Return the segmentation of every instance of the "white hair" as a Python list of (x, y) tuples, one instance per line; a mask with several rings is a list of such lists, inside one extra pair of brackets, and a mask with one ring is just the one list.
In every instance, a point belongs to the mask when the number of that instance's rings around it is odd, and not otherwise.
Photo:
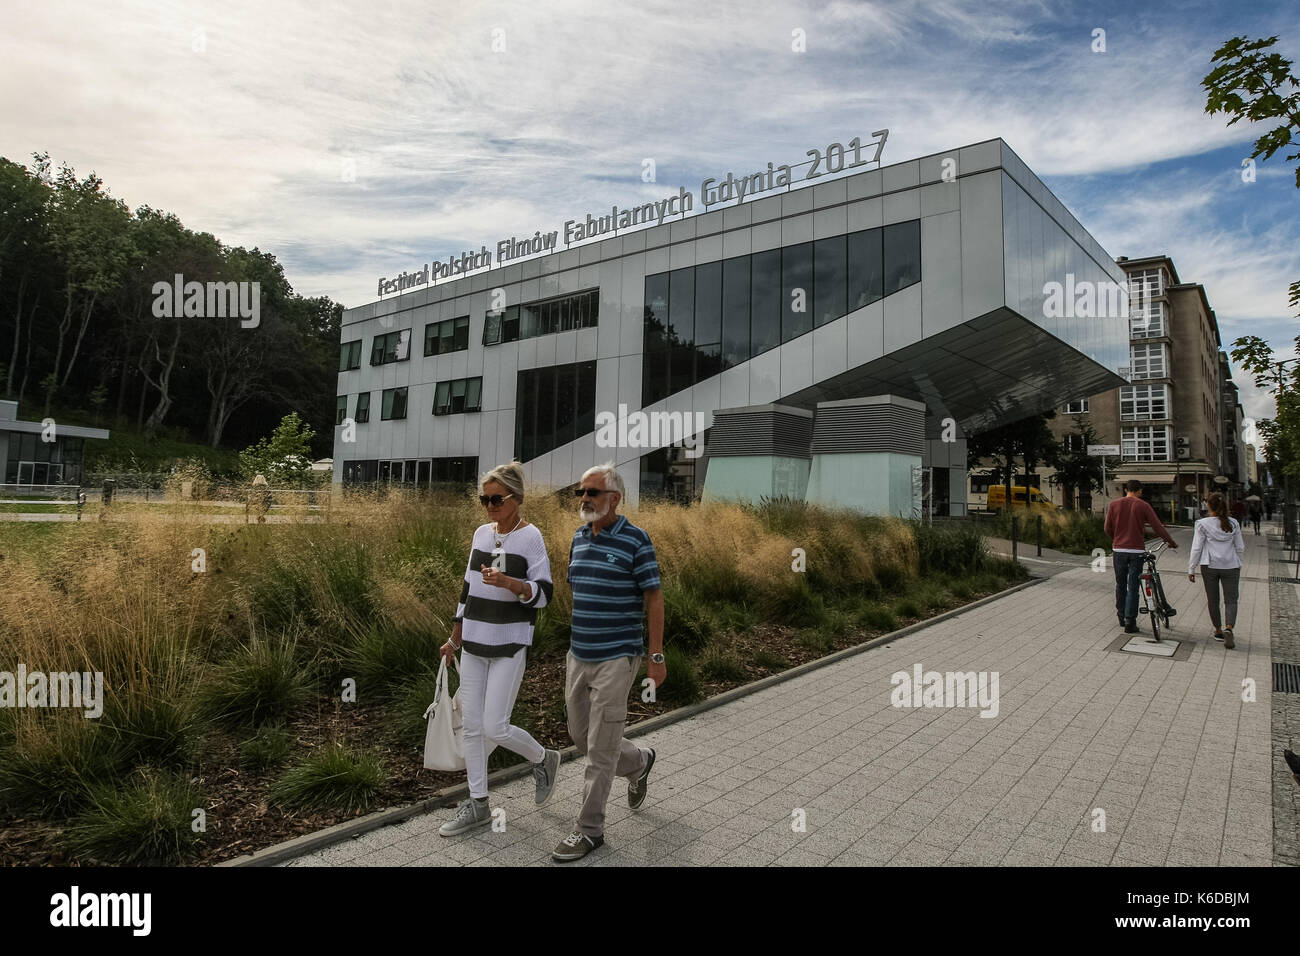
[(581, 480), (584, 481), (592, 475), (602, 475), (606, 489), (617, 492), (621, 498), (626, 498), (625, 485), (613, 462), (610, 461), (603, 464), (594, 466), (583, 473)]

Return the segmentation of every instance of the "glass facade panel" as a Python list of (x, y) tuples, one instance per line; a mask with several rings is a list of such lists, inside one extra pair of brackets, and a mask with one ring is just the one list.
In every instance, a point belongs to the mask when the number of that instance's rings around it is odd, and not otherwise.
[(920, 277), (920, 224), (918, 220), (884, 226), (883, 237), (884, 255), (885, 295), (890, 295), (919, 281)]
[(347, 394), (337, 396), (336, 403), (336, 425), (341, 425), (344, 419), (347, 415)]
[(723, 362), (728, 367), (737, 365), (750, 359), (750, 256), (743, 256), (723, 261)]
[(814, 243), (814, 288), (813, 323), (815, 327), (820, 327), (846, 314), (847, 264), (847, 236), (839, 236), (820, 240)]
[(782, 304), (781, 299), (781, 250), (775, 249), (754, 254), (750, 257), (751, 269), (751, 357), (759, 355), (780, 344)]
[(381, 420), (397, 420), (404, 419), (406, 415), (407, 387), (400, 387), (382, 391)]
[(883, 249), (883, 229), (872, 229), (847, 235), (847, 310), (853, 311), (880, 300), (884, 296)]
[(813, 271), (813, 243), (805, 243), (781, 249), (782, 277), (782, 300), (781, 341), (786, 342), (812, 329), (812, 310), (814, 306)]
[(548, 368), (525, 370), (518, 373), (515, 449), (517, 460), (526, 461), (535, 458), (594, 430), (595, 406), (596, 362), (591, 361)]
[(670, 289), (668, 323), (668, 340), (670, 344), (685, 345), (694, 342), (694, 267), (672, 271), (670, 275)]
[(370, 404), (370, 392), (363, 392), (358, 394), (354, 421), (358, 423), (368, 423)]
[(695, 270), (695, 341), (702, 343), (713, 343), (721, 341), (722, 312), (722, 276), (723, 266), (721, 262), (714, 262), (699, 266)]

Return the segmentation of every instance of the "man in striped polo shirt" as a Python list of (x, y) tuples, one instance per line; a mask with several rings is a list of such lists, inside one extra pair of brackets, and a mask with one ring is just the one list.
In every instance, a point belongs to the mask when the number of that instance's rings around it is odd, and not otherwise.
[(644, 653), (642, 616), (648, 620), (650, 659), (646, 673), (656, 688), (667, 678), (662, 650), (664, 607), (656, 556), (648, 534), (616, 513), (626, 487), (611, 462), (588, 470), (579, 482), (580, 511), (585, 524), (573, 536), (567, 577), (573, 596), (571, 647), (566, 660), (566, 703), (569, 732), (579, 753), (588, 756), (582, 807), (574, 831), (553, 850), (553, 860), (564, 862), (580, 859), (603, 843), (605, 808), (614, 775), (629, 777), (628, 804), (638, 810), (644, 802), (656, 751), (637, 747), (623, 737), (629, 696)]

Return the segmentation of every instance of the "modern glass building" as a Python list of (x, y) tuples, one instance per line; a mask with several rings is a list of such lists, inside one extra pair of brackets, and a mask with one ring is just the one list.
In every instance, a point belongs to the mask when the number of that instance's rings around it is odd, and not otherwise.
[[(1127, 318), (1045, 306), (1045, 287), (1124, 284), (1124, 272), (1002, 140), (992, 140), (734, 204), (349, 309), (343, 318), (335, 450), (336, 480), (420, 483), (464, 479), (512, 457), (524, 462), (532, 482), (560, 487), (575, 482), (591, 464), (613, 459), (621, 467), (633, 503), (643, 493), (700, 494), (712, 459), (757, 451), (746, 444), (745, 429), (808, 421), (780, 439), (782, 461), (808, 459), (817, 488), (817, 456), (840, 450), (897, 455), (926, 471), (939, 511), (963, 512), (966, 494), (965, 436), (1120, 384), (1129, 359)], [(637, 412), (682, 414), (707, 439), (702, 457), (691, 457), (658, 428), (614, 448), (597, 426), (603, 417), (635, 418)], [(726, 441), (710, 439), (716, 413), (727, 419)], [(834, 468), (841, 485), (846, 473), (844, 458)]]

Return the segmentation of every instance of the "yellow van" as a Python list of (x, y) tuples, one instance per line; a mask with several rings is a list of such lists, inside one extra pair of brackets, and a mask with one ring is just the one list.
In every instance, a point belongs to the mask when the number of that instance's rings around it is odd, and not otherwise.
[[(1027, 508), (1033, 511), (1055, 511), (1055, 505), (1036, 486), (1028, 489), (1029, 496), (1028, 504), (1026, 498), (1026, 486), (1012, 486), (1013, 500), (1013, 508)], [(1005, 485), (992, 485), (988, 487), (986, 507), (989, 511), (995, 511), (1007, 507)]]

